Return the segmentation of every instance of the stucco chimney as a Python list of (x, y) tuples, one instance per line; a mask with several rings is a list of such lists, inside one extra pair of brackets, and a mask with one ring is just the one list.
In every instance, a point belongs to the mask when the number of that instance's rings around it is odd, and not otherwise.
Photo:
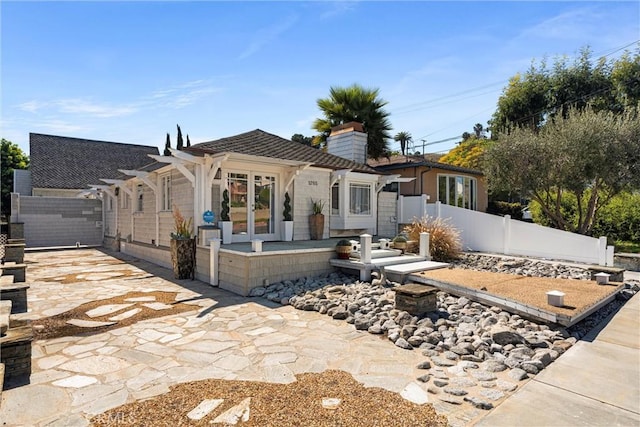
[(350, 122), (333, 127), (330, 135), (327, 139), (327, 152), (359, 163), (366, 164), (367, 156), (367, 135), (364, 131), (362, 124), (357, 122)]

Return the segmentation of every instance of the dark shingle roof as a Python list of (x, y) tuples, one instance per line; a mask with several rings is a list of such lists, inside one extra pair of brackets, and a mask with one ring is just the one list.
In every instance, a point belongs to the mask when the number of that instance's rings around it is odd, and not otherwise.
[(120, 173), (117, 169), (137, 169), (154, 162), (147, 154), (159, 154), (158, 148), (147, 146), (47, 135), (34, 133), (30, 133), (30, 166), (33, 188), (84, 189), (89, 185), (101, 183), (100, 178), (121, 179), (131, 178)]
[(379, 171), (391, 171), (399, 169), (422, 167), (422, 166), (463, 173), (481, 176), (483, 175), (482, 171), (428, 160), (421, 156), (406, 156), (396, 155), (398, 156), (393, 156), (389, 159), (385, 158), (381, 158), (377, 160), (370, 160), (368, 165)]
[(228, 152), (311, 163), (315, 166), (328, 168), (336, 170), (343, 169), (351, 169), (356, 172), (372, 173), (377, 174), (381, 173), (366, 165), (348, 160), (300, 143), (288, 140), (261, 130), (257, 129), (245, 133), (208, 142), (199, 143), (183, 150), (195, 154), (207, 153), (211, 154)]

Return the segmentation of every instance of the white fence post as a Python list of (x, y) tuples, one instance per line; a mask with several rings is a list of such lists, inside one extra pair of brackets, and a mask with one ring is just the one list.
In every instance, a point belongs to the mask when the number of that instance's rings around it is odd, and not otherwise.
[(397, 212), (397, 218), (396, 228), (398, 228), (397, 225), (403, 223), (404, 219), (404, 196), (400, 195), (399, 195), (398, 199)]
[(440, 218), (441, 216), (441, 203), (442, 202), (438, 201), (435, 204), (435, 216), (436, 218)]
[(217, 238), (212, 238), (214, 239), (210, 239), (210, 274), (209, 283), (213, 286), (218, 286), (219, 282), (219, 252), (221, 244), (221, 239)]
[(598, 240), (598, 260), (599, 258), (598, 264), (602, 266), (608, 265), (607, 264), (607, 239), (605, 236), (601, 236)]
[(427, 195), (423, 194), (421, 196), (420, 215), (420, 220), (421, 220), (427, 216), (427, 201), (428, 203)]
[(420, 234), (419, 249), (419, 256), (428, 258), (427, 259), (427, 260), (431, 260), (429, 245), (430, 236), (428, 232), (421, 232)]
[(361, 259), (362, 263), (367, 264), (371, 264), (372, 254), (371, 255), (372, 248), (372, 236), (368, 234), (364, 234), (360, 236), (360, 243)]
[(614, 264), (614, 246), (610, 245), (608, 247), (607, 245), (606, 256), (606, 266), (613, 266)]
[(510, 254), (511, 229), (511, 216), (506, 214), (503, 218), (503, 253), (506, 255)]

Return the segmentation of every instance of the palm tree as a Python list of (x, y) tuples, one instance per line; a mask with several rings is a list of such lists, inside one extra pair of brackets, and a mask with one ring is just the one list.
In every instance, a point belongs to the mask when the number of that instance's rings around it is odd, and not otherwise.
[(410, 133), (408, 132), (400, 131), (402, 132), (398, 132), (394, 137), (394, 140), (399, 142), (400, 144), (401, 152), (403, 156), (405, 155), (405, 151), (408, 143), (412, 141), (412, 137)]
[(332, 127), (352, 121), (361, 122), (368, 135), (368, 156), (376, 159), (383, 155), (387, 148), (387, 140), (391, 138), (389, 131), (393, 128), (388, 119), (389, 113), (382, 108), (388, 103), (378, 97), (380, 90), (365, 88), (357, 84), (346, 87), (331, 86), (329, 97), (318, 99), (317, 104), (325, 117), (314, 120), (312, 128), (321, 133), (314, 138), (314, 144), (321, 144), (325, 142), (331, 131)]

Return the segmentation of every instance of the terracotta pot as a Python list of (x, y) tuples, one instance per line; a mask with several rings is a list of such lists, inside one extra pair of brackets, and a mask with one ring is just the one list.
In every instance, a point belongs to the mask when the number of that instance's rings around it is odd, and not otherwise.
[(310, 238), (312, 240), (320, 240), (323, 238), (324, 224), (324, 214), (313, 214), (309, 216)]

